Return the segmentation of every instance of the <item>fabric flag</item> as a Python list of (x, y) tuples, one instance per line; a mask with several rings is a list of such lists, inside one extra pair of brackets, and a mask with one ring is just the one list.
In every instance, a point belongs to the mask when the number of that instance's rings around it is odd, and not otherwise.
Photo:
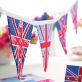
[(82, 66), (75, 66), (67, 65), (66, 71), (65, 80), (64, 82), (82, 82)]
[(74, 25), (74, 27), (77, 34), (77, 14), (78, 4), (78, 0), (77, 0), (75, 4), (73, 6), (70, 11)]
[(48, 60), (50, 47), (51, 43), (51, 35), (53, 28), (53, 24), (45, 24), (43, 25), (38, 25), (36, 26), (38, 33), (38, 34), (40, 41), (40, 45), (42, 53), (43, 61), (44, 71), (46, 72)]
[(30, 24), (20, 20), (13, 18), (8, 16), (7, 19), (8, 17), (8, 22), (9, 30), (11, 37), (11, 41), (12, 45), (11, 43), (14, 58), (16, 63), (18, 77), (20, 80), (22, 76), (22, 71), (24, 63), (25, 58), (26, 56), (27, 48), (28, 48), (31, 36), (33, 27), (34, 26)]
[(67, 54), (66, 43), (66, 35), (67, 23), (67, 14), (63, 16), (56, 22), (56, 26), (58, 31), (58, 35), (62, 46), (64, 50), (65, 54)]

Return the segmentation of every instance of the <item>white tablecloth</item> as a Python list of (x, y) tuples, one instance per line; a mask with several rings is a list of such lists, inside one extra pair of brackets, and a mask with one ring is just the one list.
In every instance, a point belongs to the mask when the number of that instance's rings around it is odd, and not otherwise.
[[(49, 61), (47, 72), (44, 72), (43, 69), (43, 65), (41, 64), (29, 65), (25, 64), (23, 72), (23, 74), (30, 74), (28, 73), (33, 74), (47, 78), (55, 80), (53, 81), (56, 82), (64, 82), (64, 80), (66, 69), (66, 65), (74, 65), (81, 66), (82, 64), (82, 62), (78, 61), (74, 61), (70, 60), (66, 57), (53, 57), (52, 60), (54, 61), (50, 62)], [(14, 64), (10, 64), (12, 65), (0, 65), (0, 79), (6, 77), (16, 76), (17, 75), (16, 72), (16, 68)]]

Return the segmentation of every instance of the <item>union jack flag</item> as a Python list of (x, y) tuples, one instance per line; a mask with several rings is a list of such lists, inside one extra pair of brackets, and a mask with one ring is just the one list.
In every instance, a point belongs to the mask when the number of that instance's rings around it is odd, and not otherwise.
[(66, 36), (65, 38), (66, 34), (67, 24), (67, 14), (63, 16), (56, 22), (56, 26), (57, 28), (60, 41), (65, 53), (66, 54), (67, 54), (66, 43)]
[(76, 33), (77, 33), (77, 14), (78, 4), (78, 0), (77, 0), (75, 4), (73, 6), (70, 12), (71, 12), (71, 14), (74, 25)]
[(11, 40), (12, 46), (11, 44), (12, 48), (13, 54), (15, 61), (17, 69), (18, 78), (21, 79), (22, 74), (22, 70), (24, 62), (26, 55), (27, 49), (29, 45), (29, 42), (30, 40), (33, 27), (34, 26), (30, 24), (20, 20), (13, 18), (8, 16), (7, 19), (8, 17), (8, 21), (9, 31), (11, 36)]
[(65, 80), (64, 82), (82, 82), (82, 67), (80, 66), (75, 66), (67, 65), (66, 71)]
[(47, 67), (48, 60), (50, 47), (51, 43), (51, 35), (53, 27), (53, 24), (46, 24), (42, 25), (37, 25), (36, 28), (37, 26), (38, 35), (40, 40), (40, 44), (42, 53), (43, 61), (44, 71), (46, 71)]

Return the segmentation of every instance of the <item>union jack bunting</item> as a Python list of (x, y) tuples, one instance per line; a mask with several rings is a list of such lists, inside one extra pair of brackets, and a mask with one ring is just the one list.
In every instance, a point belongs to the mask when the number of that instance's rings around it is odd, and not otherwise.
[(66, 71), (65, 80), (64, 82), (82, 82), (82, 67), (80, 66), (75, 66), (67, 65)]
[(58, 32), (59, 39), (64, 50), (65, 54), (67, 54), (66, 43), (66, 35), (67, 23), (67, 14), (63, 16), (56, 22), (56, 25)]
[(75, 3), (70, 11), (74, 25), (74, 27), (77, 34), (77, 13), (78, 5), (78, 1), (75, 2), (77, 3)]
[(53, 24), (46, 24), (42, 25), (37, 25), (36, 27), (37, 29), (40, 42), (40, 45), (42, 53), (43, 61), (44, 71), (46, 72), (48, 60), (50, 47), (51, 43), (51, 35), (53, 28)]
[(22, 70), (24, 63), (24, 62), (26, 55), (27, 49), (29, 45), (30, 40), (33, 27), (34, 26), (30, 24), (20, 20), (13, 18), (8, 16), (7, 19), (8, 17), (8, 22), (9, 30), (11, 37), (11, 41), (12, 45), (11, 43), (13, 54), (15, 61), (17, 69), (18, 78), (21, 79), (22, 75)]

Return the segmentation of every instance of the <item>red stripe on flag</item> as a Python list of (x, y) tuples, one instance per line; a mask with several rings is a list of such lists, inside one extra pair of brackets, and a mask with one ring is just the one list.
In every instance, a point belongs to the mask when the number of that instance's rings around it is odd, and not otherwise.
[(51, 42), (49, 40), (48, 42), (40, 43), (41, 48), (44, 48), (49, 47)]
[(28, 47), (29, 45), (29, 41), (25, 39), (19, 38), (21, 37), (11, 36), (12, 44), (20, 46)]
[[(45, 64), (44, 71), (46, 72), (48, 60), (47, 57), (48, 59), (48, 47), (46, 47), (45, 50)], [(48, 32), (47, 23), (45, 26), (45, 40), (47, 43), (48, 39)]]
[(18, 35), (17, 28), (15, 23), (15, 19), (13, 18), (12, 17), (12, 22), (16, 35), (17, 37)]
[(22, 77), (22, 54), (24, 54), (20, 52), (22, 51), (20, 46), (18, 53), (18, 77), (20, 81)]
[(18, 47), (17, 47), (14, 54), (14, 58), (16, 61), (18, 51)]
[(24, 38), (26, 34), (28, 29), (29, 29), (30, 25), (31, 24), (28, 24), (23, 34), (23, 38)]
[(71, 77), (67, 76), (65, 78), (66, 81), (77, 81), (78, 79), (78, 77), (69, 76)]

